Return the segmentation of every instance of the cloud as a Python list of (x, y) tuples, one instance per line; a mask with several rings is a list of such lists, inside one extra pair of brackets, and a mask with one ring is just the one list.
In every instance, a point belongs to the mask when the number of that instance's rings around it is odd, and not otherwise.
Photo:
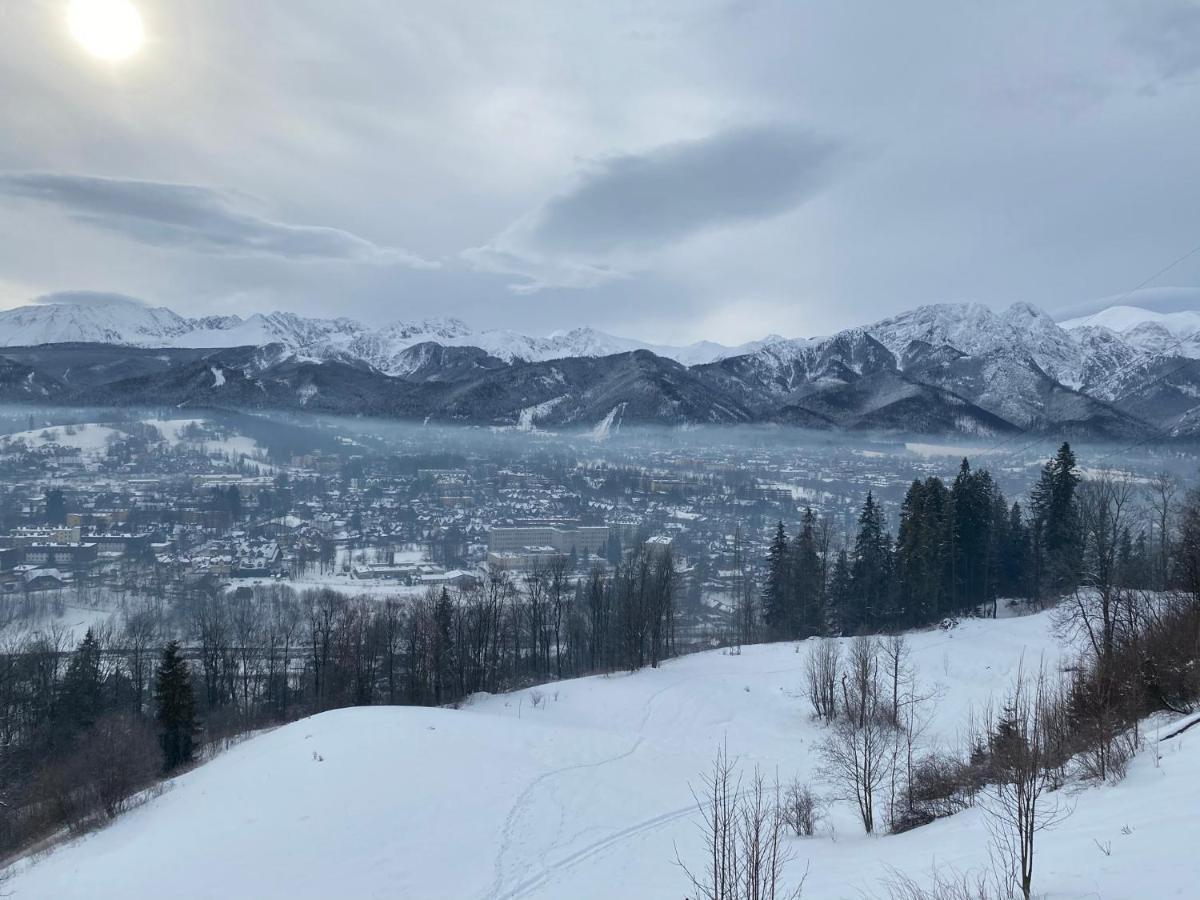
[(786, 125), (733, 129), (696, 140), (666, 144), (642, 153), (599, 159), (580, 172), (574, 185), (512, 224), (489, 244), (464, 251), (464, 259), (481, 270), (522, 276), (527, 281), (513, 288), (522, 293), (550, 286), (587, 287), (627, 275), (657, 250), (709, 230), (771, 218), (792, 210), (828, 183), (845, 150), (840, 143)]
[(28, 301), (32, 304), (44, 305), (67, 304), (79, 306), (108, 307), (133, 307), (148, 308), (148, 304), (143, 300), (123, 293), (79, 290), (73, 291), (58, 291), (38, 296)]
[(244, 256), (305, 260), (327, 260), (404, 265), (423, 269), (438, 265), (402, 250), (382, 247), (349, 232), (331, 227), (286, 224), (266, 219), (240, 208), (231, 196), (204, 186), (93, 176), (34, 172), (30, 173), (0, 173), (0, 194), (34, 200), (59, 208), (78, 222), (117, 233), (149, 245), (186, 249), (211, 255), (237, 257)]
[(1162, 79), (1168, 81), (1187, 78), (1200, 70), (1200, 6), (1188, 0), (1160, 0), (1160, 2), (1135, 8), (1125, 35), (1126, 42), (1132, 49), (1148, 59)]

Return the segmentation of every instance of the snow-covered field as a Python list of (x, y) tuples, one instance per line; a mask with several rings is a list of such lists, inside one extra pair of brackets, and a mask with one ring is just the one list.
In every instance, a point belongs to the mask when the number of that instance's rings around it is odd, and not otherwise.
[[(697, 862), (700, 852), (691, 793), (721, 742), (748, 767), (758, 763), (770, 776), (815, 778), (816, 747), (823, 735), (801, 693), (803, 658), (791, 645), (748, 646), (740, 656), (714, 651), (671, 662), (656, 670), (569, 681), (508, 695), (478, 697), (464, 709), (370, 708), (329, 712), (253, 738), (174, 782), (169, 790), (100, 832), (59, 848), (34, 864), (21, 863), (3, 890), (17, 898), (288, 898), (369, 897), (471, 900), (642, 898), (684, 898), (688, 892), (675, 855)], [(1076, 790), (1073, 815), (1039, 842), (1036, 891), (1052, 898), (1195, 897), (1200, 871), (1193, 844), (1200, 799), (1200, 734), (1197, 729), (1142, 752), (1119, 785)], [(876, 888), (890, 867), (919, 876), (935, 864), (967, 869), (987, 862), (987, 834), (979, 813), (973, 810), (900, 836), (866, 837), (847, 806), (840, 804), (822, 837), (792, 840), (798, 856), (787, 872), (795, 880), (808, 868), (805, 898), (854, 898)], [(911, 635), (919, 682), (942, 692), (932, 714), (931, 740), (955, 743), (970, 711), (1003, 693), (1021, 662), (1054, 664), (1058, 653), (1045, 613)]]
[[(83, 423), (67, 426), (55, 426), (0, 435), (0, 451), (20, 442), (31, 449), (52, 445), (79, 450), (86, 459), (96, 459), (105, 456), (110, 443), (125, 436), (124, 432), (111, 426), (94, 423)], [(220, 436), (192, 438), (185, 434), (190, 426), (210, 427), (205, 419), (189, 418), (164, 420), (147, 419), (142, 422), (157, 429), (164, 442), (171, 446), (182, 444), (209, 455), (218, 453), (236, 457), (258, 458), (264, 454), (263, 448), (251, 438), (243, 435), (222, 432)]]
[(50, 444), (72, 449), (78, 449), (85, 458), (97, 458), (105, 455), (110, 441), (118, 439), (123, 435), (112, 427), (91, 423), (69, 426), (60, 426), (16, 432), (0, 436), (0, 450), (20, 441), (30, 448), (39, 448)]

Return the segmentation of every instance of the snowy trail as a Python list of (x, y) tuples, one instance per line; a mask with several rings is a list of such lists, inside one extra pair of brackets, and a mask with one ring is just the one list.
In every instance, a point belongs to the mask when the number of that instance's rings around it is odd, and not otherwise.
[[(531, 800), (538, 788), (553, 779), (567, 773), (597, 768), (621, 761), (633, 755), (642, 744), (643, 738), (639, 736), (628, 750), (614, 756), (593, 762), (567, 766), (544, 773), (533, 780), (517, 798), (501, 830), (500, 845), (495, 864), (496, 877), (484, 900), (508, 900), (517, 894), (504, 890), (505, 866), (516, 840), (520, 818), (530, 812)], [(541, 852), (548, 853), (556, 849), (553, 845)]]
[(537, 890), (550, 884), (553, 877), (572, 869), (577, 865), (616, 847), (633, 838), (693, 815), (696, 811), (696, 803), (658, 815), (618, 831), (600, 840), (587, 845), (545, 868), (536, 875), (515, 886), (511, 891), (497, 896), (494, 900), (519, 900), (533, 895)]
[[(633, 756), (645, 742), (644, 733), (659, 699), (668, 692), (708, 675), (696, 674), (678, 679), (654, 691), (646, 697), (636, 739), (628, 750), (604, 760), (563, 767), (540, 775), (519, 795), (502, 828), (500, 848), (495, 865), (496, 877), (484, 900), (515, 900), (529, 895), (531, 891), (546, 882), (551, 876), (651, 828), (660, 827), (694, 810), (695, 804), (654, 817), (629, 827), (620, 829), (604, 838), (586, 845), (560, 860), (546, 867), (537, 875), (505, 890), (504, 866), (513, 849), (514, 837), (521, 816), (530, 813), (532, 795), (541, 787), (564, 774), (598, 768), (620, 762)], [(563, 846), (556, 842), (535, 853), (542, 860)], [(518, 868), (527, 870), (529, 853)], [(560, 814), (563, 805), (558, 804)]]

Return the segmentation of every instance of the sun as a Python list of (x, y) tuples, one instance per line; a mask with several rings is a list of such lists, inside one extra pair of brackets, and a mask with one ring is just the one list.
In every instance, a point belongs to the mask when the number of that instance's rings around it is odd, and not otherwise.
[(67, 10), (67, 20), (71, 34), (92, 56), (108, 61), (119, 61), (130, 57), (141, 47), (144, 37), (142, 21), (137, 9), (130, 0), (70, 0)]

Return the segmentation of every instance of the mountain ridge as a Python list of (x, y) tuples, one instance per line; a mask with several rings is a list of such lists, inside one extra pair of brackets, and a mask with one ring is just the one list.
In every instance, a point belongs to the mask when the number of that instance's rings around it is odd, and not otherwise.
[(779, 422), (818, 428), (992, 434), (1027, 431), (1123, 440), (1151, 432), (1174, 437), (1200, 436), (1200, 362), (1192, 363), (1186, 315), (1170, 319), (1175, 345), (1125, 340), (1145, 325), (1165, 328), (1159, 315), (1127, 308), (1061, 325), (1029, 303), (998, 312), (980, 304), (930, 304), (822, 338), (768, 338), (734, 348), (709, 342), (666, 348), (581, 327), (540, 339), (507, 331), (477, 332), (453, 317), (396, 323), (373, 330), (349, 318), (314, 319), (287, 312), (187, 319), (168, 309), (118, 300), (95, 303), (46, 302), (0, 313), (0, 400), (111, 405), (155, 404), (275, 407), (524, 427), (597, 427), (604, 422), (665, 424)]

